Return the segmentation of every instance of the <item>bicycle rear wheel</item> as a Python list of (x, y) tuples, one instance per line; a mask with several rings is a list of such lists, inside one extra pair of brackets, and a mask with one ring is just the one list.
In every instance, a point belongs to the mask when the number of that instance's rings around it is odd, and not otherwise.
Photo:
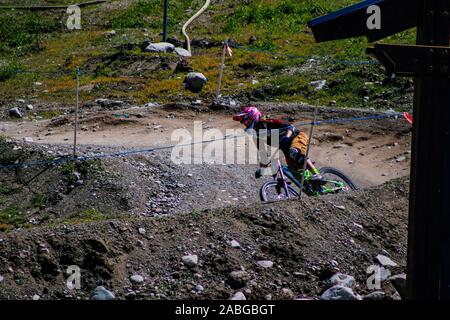
[[(261, 188), (260, 193), (261, 200), (264, 202), (273, 202), (287, 200), (288, 198), (286, 195), (286, 191), (284, 187), (277, 181), (269, 181), (264, 184)], [(290, 195), (293, 198), (299, 196), (299, 194), (295, 189), (288, 185), (287, 187)]]

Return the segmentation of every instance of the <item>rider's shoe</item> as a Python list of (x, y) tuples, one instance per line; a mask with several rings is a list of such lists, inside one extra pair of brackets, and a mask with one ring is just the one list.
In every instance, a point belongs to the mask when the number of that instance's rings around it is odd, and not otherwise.
[(310, 182), (319, 184), (320, 185), (327, 183), (325, 182), (323, 177), (320, 173), (316, 173), (318, 174), (315, 174), (311, 177)]

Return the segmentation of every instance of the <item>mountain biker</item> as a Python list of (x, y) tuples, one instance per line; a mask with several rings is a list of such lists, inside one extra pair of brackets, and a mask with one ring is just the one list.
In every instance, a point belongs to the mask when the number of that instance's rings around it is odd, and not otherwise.
[[(306, 159), (306, 155), (308, 146), (308, 137), (305, 133), (300, 131), (295, 127), (287, 122), (277, 119), (266, 118), (255, 105), (248, 105), (239, 113), (233, 116), (233, 120), (244, 124), (247, 132), (252, 129), (256, 132), (257, 141), (256, 146), (260, 148), (259, 140), (261, 130), (267, 130), (267, 144), (272, 145), (270, 130), (279, 130), (279, 148), (285, 156), (286, 162), (288, 166), (291, 170), (296, 170), (303, 169), (305, 160), (308, 167), (312, 172), (313, 174), (312, 180), (321, 181), (322, 177), (319, 172), (310, 159)], [(266, 164), (260, 163), (260, 168), (255, 173), (255, 177), (259, 178), (262, 175), (261, 168), (267, 168), (272, 164), (270, 162)]]

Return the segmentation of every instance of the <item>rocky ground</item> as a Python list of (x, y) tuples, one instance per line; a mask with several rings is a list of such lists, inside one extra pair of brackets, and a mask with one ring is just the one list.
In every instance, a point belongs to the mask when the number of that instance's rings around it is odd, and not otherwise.
[[(405, 270), (409, 162), (410, 136), (408, 124), (402, 118), (320, 125), (315, 128), (311, 155), (319, 166), (334, 166), (344, 171), (357, 182), (361, 190), (354, 193), (263, 205), (257, 196), (262, 182), (253, 177), (255, 165), (176, 164), (170, 160), (171, 150), (138, 153), (120, 157), (102, 157), (115, 152), (169, 144), (172, 130), (183, 127), (190, 131), (193, 119), (202, 121), (204, 129), (215, 128), (222, 130), (239, 127), (230, 121), (233, 110), (201, 105), (167, 105), (162, 107), (104, 110), (82, 113), (82, 123), (87, 129), (80, 132), (78, 154), (99, 158), (76, 163), (63, 162), (58, 165), (0, 169), (0, 214), (0, 298), (7, 299), (87, 299), (91, 297), (129, 299), (226, 299), (230, 298), (271, 299), (316, 298), (324, 294), (324, 298), (375, 298), (398, 299), (399, 295), (387, 278)], [(71, 117), (60, 123), (48, 120), (3, 123), (5, 137), (0, 142), (0, 163), (7, 164), (56, 159), (72, 153), (67, 140), (71, 135)], [(296, 123), (311, 120), (311, 106), (267, 103), (261, 107), (264, 111)], [(367, 111), (320, 108), (318, 119), (324, 120), (369, 116)], [(81, 268), (81, 289), (73, 291), (66, 288), (67, 268), (73, 264)], [(367, 287), (367, 267), (382, 264), (387, 268), (377, 269), (383, 281), (380, 289)], [(117, 114), (130, 114), (124, 125), (107, 121), (118, 119)], [(376, 255), (389, 256), (395, 263), (383, 261), (374, 263)], [(331, 280), (335, 273), (342, 273)]]
[[(399, 179), (380, 186), (342, 196), (338, 195), (316, 199), (298, 200), (266, 205), (258, 203), (214, 209), (200, 210), (170, 216), (71, 224), (19, 230), (0, 235), (1, 267), (0, 297), (4, 299), (88, 299), (96, 286), (102, 286), (118, 299), (228, 299), (236, 295), (250, 299), (286, 299), (319, 297), (328, 286), (342, 284), (354, 290), (353, 298), (380, 290), (367, 288), (367, 267), (384, 264), (383, 278), (388, 269), (393, 275), (405, 270), (408, 179)], [(81, 290), (66, 289), (66, 270), (71, 264), (81, 267)], [(382, 281), (380, 296), (390, 299), (398, 299), (398, 295), (389, 281)], [(328, 281), (336, 272), (352, 275), (354, 279), (342, 276), (341, 280)], [(390, 257), (393, 261), (374, 258), (379, 254)], [(349, 291), (338, 286), (332, 291)]]

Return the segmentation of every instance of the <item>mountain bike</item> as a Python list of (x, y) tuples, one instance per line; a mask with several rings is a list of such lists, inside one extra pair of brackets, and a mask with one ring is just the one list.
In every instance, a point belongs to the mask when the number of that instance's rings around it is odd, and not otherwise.
[[(273, 176), (273, 181), (269, 181), (264, 183), (260, 190), (260, 196), (262, 201), (266, 202), (279, 201), (297, 197), (301, 194), (298, 191), (292, 187), (292, 183), (300, 189), (304, 193), (309, 196), (319, 196), (329, 194), (334, 194), (344, 192), (349, 192), (357, 189), (356, 184), (346, 175), (337, 169), (330, 167), (324, 167), (319, 169), (320, 174), (322, 175), (323, 179), (319, 180), (312, 180), (313, 175), (310, 170), (306, 169), (304, 173), (300, 170), (293, 170), (286, 166), (281, 164), (280, 160), (277, 161), (278, 170)], [(302, 174), (304, 175), (303, 186), (301, 182), (302, 178)]]

